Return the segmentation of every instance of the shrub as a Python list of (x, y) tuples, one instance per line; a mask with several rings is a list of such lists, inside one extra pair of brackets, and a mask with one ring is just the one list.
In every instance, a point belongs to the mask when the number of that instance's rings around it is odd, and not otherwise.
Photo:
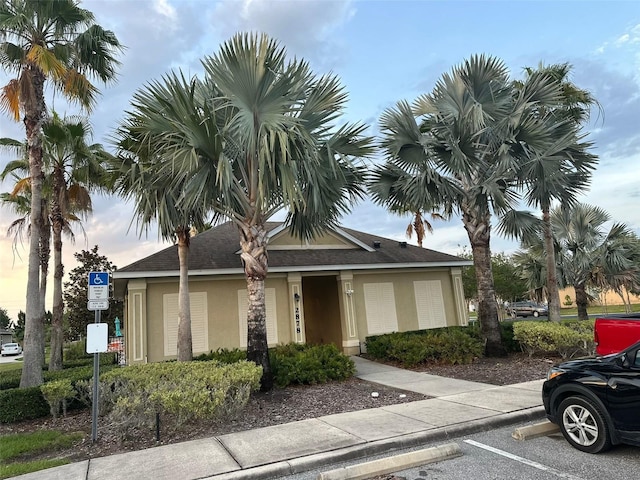
[(17, 388), (4, 390), (0, 391), (0, 423), (11, 423), (19, 421), (43, 417), (48, 415), (50, 410), (49, 406), (42, 393), (39, 387), (29, 387), (27, 388)]
[(46, 383), (40, 386), (40, 389), (50, 408), (51, 415), (56, 419), (61, 408), (62, 409), (63, 415), (66, 416), (67, 410), (67, 400), (76, 397), (76, 392), (70, 380), (66, 379), (67, 380), (57, 380)]
[(508, 352), (519, 352), (523, 350), (520, 344), (514, 337), (514, 327), (513, 329), (514, 321), (504, 321), (500, 323), (500, 330), (502, 343), (505, 348)]
[(275, 384), (281, 388), (292, 384), (313, 384), (322, 383), (332, 380), (343, 380), (352, 376), (355, 372), (355, 366), (352, 360), (341, 352), (334, 344), (320, 345), (308, 345), (291, 343), (284, 345), (280, 345), (270, 351), (270, 358)]
[(208, 354), (202, 354), (194, 358), (194, 360), (199, 361), (208, 361), (215, 360), (221, 363), (228, 364), (235, 363), (239, 361), (246, 360), (246, 351), (236, 348), (232, 349), (220, 348), (215, 351), (213, 351)]
[(387, 334), (366, 338), (367, 353), (374, 358), (389, 361), (396, 361), (406, 366), (414, 366), (420, 363), (435, 362), (452, 364), (469, 363), (474, 359), (482, 355), (482, 343), (479, 338), (479, 333), (477, 327), (448, 327), (439, 329)]
[(514, 338), (518, 340), (523, 350), (531, 356), (535, 354), (546, 353), (557, 354), (565, 358), (572, 358), (578, 355), (592, 354), (594, 349), (593, 334), (593, 322), (572, 322), (558, 323), (527, 321), (514, 323)]
[(0, 391), (9, 389), (18, 388), (20, 383), (21, 375), (21, 369), (13, 370), (3, 371), (0, 377)]
[(175, 427), (193, 421), (235, 415), (245, 406), (251, 392), (259, 387), (262, 369), (255, 364), (245, 361), (226, 366), (214, 361), (212, 362), (171, 362), (136, 365), (112, 370), (101, 376), (101, 393), (108, 403), (101, 411), (108, 416), (109, 420), (123, 426), (123, 434), (133, 427), (151, 427), (155, 422), (156, 413), (161, 415), (166, 423)]

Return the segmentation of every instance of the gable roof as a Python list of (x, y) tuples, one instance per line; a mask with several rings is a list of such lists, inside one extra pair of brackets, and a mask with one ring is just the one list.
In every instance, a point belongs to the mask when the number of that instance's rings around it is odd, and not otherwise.
[[(299, 240), (280, 241), (278, 247), (268, 250), (270, 272), (379, 269), (384, 268), (444, 267), (472, 265), (471, 261), (447, 254), (410, 245), (406, 243), (345, 228), (328, 229), (327, 234), (338, 240), (331, 244), (324, 244), (318, 241), (305, 244)], [(237, 228), (232, 222), (228, 222), (196, 235), (191, 239), (189, 253), (189, 276), (244, 273), (239, 253), (239, 233)], [(117, 270), (112, 276), (117, 279), (179, 276), (179, 262), (176, 244)], [(266, 227), (273, 239), (289, 234), (279, 222), (267, 222)]]

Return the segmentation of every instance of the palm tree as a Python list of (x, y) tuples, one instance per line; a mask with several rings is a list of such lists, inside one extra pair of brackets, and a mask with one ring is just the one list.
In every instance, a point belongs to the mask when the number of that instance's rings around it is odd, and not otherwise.
[(44, 362), (43, 321), (38, 296), (39, 268), (39, 243), (42, 227), (41, 203), (42, 189), (42, 159), (41, 128), (46, 115), (44, 88), (47, 81), (59, 92), (88, 109), (94, 105), (97, 91), (88, 78), (95, 77), (104, 82), (114, 79), (117, 62), (114, 54), (122, 48), (114, 34), (94, 23), (93, 13), (81, 8), (75, 0), (6, 0), (0, 6), (0, 63), (5, 70), (16, 74), (0, 93), (0, 107), (9, 112), (17, 122), (22, 116), (25, 127), (29, 158), (31, 185), (31, 233), (30, 238), (23, 368), (20, 387), (36, 386), (42, 384), (42, 366)]
[[(520, 166), (522, 183), (526, 189), (526, 200), (528, 205), (540, 208), (542, 212), (542, 225), (546, 257), (546, 282), (550, 321), (560, 321), (560, 300), (552, 233), (550, 213), (553, 202), (557, 200), (564, 207), (570, 208), (576, 201), (577, 195), (589, 186), (590, 177), (597, 164), (597, 157), (589, 153), (590, 143), (581, 141), (584, 137), (579, 136), (577, 129), (588, 119), (590, 106), (599, 105), (588, 91), (580, 89), (568, 80), (571, 68), (567, 63), (547, 66), (540, 65), (537, 70), (526, 68), (527, 82), (539, 75), (550, 77), (558, 84), (561, 94), (556, 105), (542, 105), (540, 115), (551, 115), (564, 123), (558, 126), (556, 133), (558, 142), (540, 155), (534, 156)], [(566, 142), (569, 138), (575, 138), (574, 144)], [(521, 88), (524, 84), (518, 83), (516, 88)]]
[[(160, 101), (152, 101), (153, 94), (144, 92), (138, 95), (158, 104), (153, 110), (137, 104), (123, 125), (124, 131), (148, 131), (173, 157), (166, 156), (160, 173), (172, 179), (176, 190), (181, 189), (185, 212), (203, 205), (212, 211), (214, 224), (228, 218), (238, 227), (242, 262), (247, 280), (248, 306), (247, 358), (263, 367), (261, 390), (271, 390), (273, 383), (267, 348), (264, 284), (268, 269), (267, 250), (268, 234), (265, 223), (274, 214), (284, 208), (289, 212), (285, 221), (291, 233), (301, 238), (309, 238), (323, 231), (326, 226), (336, 224), (340, 216), (348, 211), (353, 201), (364, 194), (363, 181), (364, 167), (355, 165), (351, 159), (372, 154), (371, 140), (363, 136), (365, 126), (346, 124), (335, 130), (333, 123), (339, 116), (347, 97), (337, 78), (330, 75), (318, 77), (312, 74), (306, 61), (286, 59), (286, 50), (266, 35), (238, 34), (222, 45), (218, 53), (203, 60), (206, 76), (192, 95), (187, 95), (193, 115), (183, 119), (167, 119)], [(211, 142), (221, 142), (221, 153), (211, 146)]]
[[(427, 231), (433, 234), (433, 227), (429, 221), (423, 216), (423, 212), (419, 209), (416, 209), (413, 213), (413, 218), (406, 228), (406, 234), (409, 239), (415, 232), (417, 241), (419, 247), (423, 247), (423, 241)], [(430, 214), (432, 220), (439, 219), (444, 221), (445, 217), (437, 212), (433, 211)]]
[(537, 76), (519, 91), (515, 91), (503, 62), (491, 57), (474, 56), (440, 78), (432, 92), (417, 99), (411, 107), (405, 100), (385, 111), (381, 118), (383, 137), (381, 143), (387, 162), (374, 170), (370, 184), (370, 190), (374, 201), (396, 211), (404, 205), (412, 208), (421, 207), (426, 211), (436, 208), (447, 214), (460, 212), (471, 245), (478, 288), (478, 317), (486, 347), (485, 353), (490, 356), (501, 356), (507, 354), (501, 342), (497, 304), (492, 274), (490, 245), (492, 212), (501, 214), (513, 207), (518, 197), (512, 188), (516, 181), (514, 168), (523, 158), (550, 146), (555, 125), (543, 116), (535, 114), (539, 106), (555, 102), (558, 96), (557, 86), (547, 77)]
[(188, 277), (189, 249), (192, 227), (202, 230), (206, 228), (205, 218), (210, 211), (203, 203), (195, 203), (192, 208), (186, 208), (180, 197), (186, 185), (177, 183), (172, 185), (173, 175), (163, 166), (170, 165), (179, 157), (203, 157), (215, 161), (222, 153), (222, 144), (218, 129), (216, 112), (198, 104), (205, 96), (202, 83), (195, 79), (188, 81), (182, 76), (173, 74), (164, 77), (164, 83), (152, 82), (145, 91), (136, 93), (133, 100), (134, 111), (117, 133), (118, 158), (114, 160), (111, 173), (112, 190), (126, 198), (133, 199), (141, 232), (145, 231), (156, 221), (162, 238), (176, 241), (180, 268), (178, 303), (177, 361), (189, 361), (193, 359)]
[[(30, 177), (20, 177), (15, 171), (20, 171), (24, 173), (29, 171), (29, 163), (27, 158), (8, 162), (0, 176), (0, 180), (4, 180), (11, 173), (15, 183), (12, 191), (0, 194), (0, 201), (11, 208), (19, 217), (11, 223), (7, 231), (7, 235), (14, 235), (14, 251), (19, 241), (21, 242), (23, 233), (27, 233), (29, 240), (31, 233), (30, 215), (31, 209), (31, 186)], [(40, 315), (44, 324), (46, 312), (46, 296), (51, 246), (51, 228), (49, 203), (50, 183), (45, 179), (41, 201), (42, 226), (39, 240), (37, 241), (40, 276), (39, 283), (38, 300)], [(2, 138), (0, 142), (0, 148), (14, 150), (20, 154), (26, 153), (25, 144), (14, 139)], [(38, 332), (34, 332), (36, 342), (44, 347), (44, 329)]]
[(576, 204), (569, 208), (555, 208), (551, 214), (551, 222), (559, 256), (558, 263), (561, 265), (565, 283), (574, 287), (579, 319), (588, 319), (587, 307), (589, 300), (587, 290), (589, 286), (615, 290), (622, 296), (622, 287), (631, 287), (640, 283), (640, 272), (638, 252), (638, 239), (624, 224), (614, 223), (608, 231), (604, 227), (611, 219), (607, 212), (596, 206)]
[[(88, 145), (86, 141), (92, 130), (86, 119), (78, 117), (61, 118), (54, 112), (53, 117), (43, 124), (43, 170), (46, 174), (47, 184), (42, 198), (48, 202), (45, 212), (49, 212), (47, 223), (52, 231), (54, 263), (53, 300), (49, 370), (62, 370), (63, 330), (63, 310), (62, 280), (64, 273), (64, 266), (62, 262), (62, 233), (67, 234), (73, 241), (74, 236), (71, 227), (71, 222), (79, 223), (86, 214), (91, 211), (90, 190), (101, 188), (104, 175), (104, 162), (108, 156), (100, 144)], [(4, 171), (28, 173), (28, 158), (9, 163)], [(26, 158), (26, 144), (22, 144), (23, 152)], [(42, 280), (46, 279), (46, 270), (44, 270)]]

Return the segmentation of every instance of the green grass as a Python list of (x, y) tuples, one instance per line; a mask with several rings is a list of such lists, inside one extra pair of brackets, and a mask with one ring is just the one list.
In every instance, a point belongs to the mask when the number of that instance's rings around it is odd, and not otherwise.
[(67, 459), (47, 459), (31, 461), (19, 461), (29, 455), (48, 453), (52, 453), (71, 446), (85, 436), (82, 432), (64, 433), (53, 431), (43, 431), (25, 434), (16, 434), (3, 436), (0, 446), (0, 479), (10, 478), (19, 475), (70, 463)]
[(48, 460), (40, 460), (21, 463), (1, 464), (0, 467), (0, 479), (4, 479), (11, 478), (16, 476), (38, 471), (63, 465), (70, 463), (70, 461), (63, 459), (52, 459)]
[(16, 459), (23, 455), (53, 451), (69, 447), (84, 436), (83, 432), (65, 433), (54, 431), (42, 431), (30, 433), (15, 434), (4, 436), (0, 445), (0, 462), (5, 462)]
[(0, 364), (0, 372), (3, 372), (15, 370), (19, 370), (21, 369), (23, 364), (21, 360), (9, 363), (4, 363)]

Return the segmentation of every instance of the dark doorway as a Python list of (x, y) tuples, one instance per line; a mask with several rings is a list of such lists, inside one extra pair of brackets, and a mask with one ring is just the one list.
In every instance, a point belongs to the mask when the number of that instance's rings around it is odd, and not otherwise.
[(306, 344), (327, 344), (332, 343), (336, 345), (341, 352), (342, 348), (342, 335), (337, 281), (335, 276), (321, 276), (317, 277), (303, 277), (302, 282)]

